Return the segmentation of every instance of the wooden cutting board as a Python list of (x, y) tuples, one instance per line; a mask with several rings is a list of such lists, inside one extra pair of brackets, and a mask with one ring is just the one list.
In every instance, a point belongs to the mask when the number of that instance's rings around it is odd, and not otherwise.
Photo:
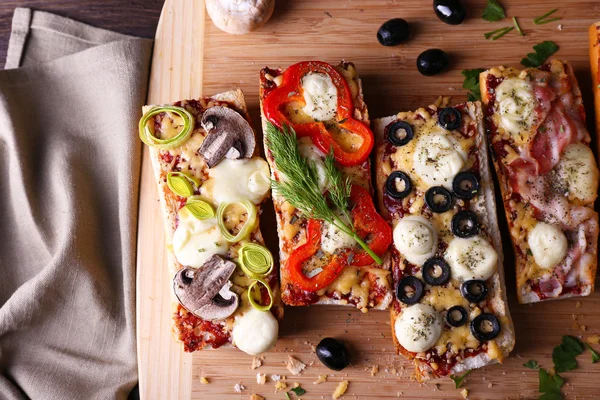
[[(587, 27), (600, 18), (599, 0), (559, 1), (537, 0), (501, 0), (509, 16), (517, 16), (526, 36), (522, 37), (513, 32), (497, 41), (486, 41), (482, 33), (511, 25), (510, 19), (492, 23), (480, 19), (485, 1), (465, 1), (470, 17), (460, 26), (450, 26), (440, 22), (434, 14), (431, 1), (333, 0), (278, 0), (273, 18), (263, 29), (245, 36), (232, 36), (219, 31), (206, 15), (203, 0), (166, 0), (157, 31), (148, 100), (152, 105), (217, 93), (239, 87), (244, 91), (255, 126), (259, 128), (258, 73), (263, 66), (286, 66), (305, 59), (319, 59), (335, 63), (343, 59), (354, 61), (362, 78), (366, 101), (372, 117), (379, 117), (428, 105), (439, 95), (452, 96), (454, 102), (466, 101), (466, 94), (461, 90), (463, 69), (510, 64), (517, 65), (533, 45), (544, 40), (553, 40), (561, 47), (557, 56), (573, 63), (584, 97), (588, 112), (592, 112), (591, 78), (589, 74)], [(264, 365), (256, 371), (249, 369), (253, 358), (233, 348), (184, 354), (172, 339), (170, 329), (171, 281), (166, 262), (162, 219), (156, 187), (148, 154), (144, 151), (141, 186), (138, 242), (137, 311), (139, 373), (142, 399), (245, 399), (255, 392), (269, 399), (284, 399), (284, 392), (275, 393), (274, 384), (269, 378), (266, 385), (256, 384), (256, 372), (289, 376), (284, 364), (288, 354), (293, 354), (309, 366), (301, 376), (288, 378), (288, 384), (298, 382), (308, 391), (302, 399), (328, 399), (341, 379), (351, 381), (345, 399), (426, 398), (462, 398), (449, 379), (421, 385), (411, 381), (412, 366), (393, 353), (388, 312), (372, 311), (365, 315), (355, 309), (332, 307), (287, 308), (276, 348), (265, 355)], [(538, 374), (521, 366), (529, 359), (534, 359), (547, 368), (552, 367), (551, 352), (565, 334), (582, 335), (600, 334), (600, 293), (584, 298), (524, 306), (516, 304), (513, 257), (506, 246), (506, 268), (510, 307), (516, 327), (517, 345), (511, 357), (503, 364), (476, 371), (466, 381), (470, 399), (538, 398)], [(592, 366), (590, 353), (579, 357), (580, 369), (563, 375), (568, 381), (563, 390), (568, 398), (590, 399), (599, 397), (600, 363)], [(342, 372), (329, 371), (320, 364), (312, 350), (320, 339), (329, 336), (344, 339), (351, 349), (353, 365)], [(414, 32), (413, 39), (404, 45), (392, 48), (380, 46), (375, 38), (377, 30), (384, 20), (400, 16), (410, 22)], [(452, 58), (451, 68), (439, 76), (425, 77), (416, 72), (415, 61), (419, 52), (432, 47), (443, 48)], [(272, 208), (266, 203), (261, 227), (271, 250), (278, 249)], [(531, 19), (557, 7), (561, 22), (536, 26)], [(329, 374), (328, 382), (314, 385), (317, 375)], [(236, 382), (246, 387), (240, 394), (234, 392)], [(374, 364), (380, 368), (374, 378), (370, 371)], [(202, 384), (199, 377), (206, 377), (210, 383)], [(574, 325), (586, 326), (586, 333)]]

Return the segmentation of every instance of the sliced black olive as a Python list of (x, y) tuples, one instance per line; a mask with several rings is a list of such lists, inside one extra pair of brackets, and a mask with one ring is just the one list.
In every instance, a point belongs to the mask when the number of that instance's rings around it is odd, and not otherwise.
[(434, 9), (436, 14), (440, 20), (448, 24), (453, 25), (457, 25), (462, 23), (465, 18), (466, 13), (464, 8), (459, 0), (434, 0)]
[(417, 61), (417, 66), (418, 70), (422, 75), (429, 76), (435, 75), (443, 71), (449, 64), (449, 57), (443, 50), (439, 49), (430, 49), (423, 52), (418, 56)]
[(452, 206), (452, 195), (448, 190), (443, 187), (439, 186), (434, 186), (427, 190), (425, 194), (425, 202), (432, 212), (438, 213), (442, 213), (448, 211)]
[(485, 282), (481, 280), (469, 280), (462, 283), (461, 288), (461, 292), (464, 298), (471, 303), (478, 303), (482, 301), (487, 297), (488, 291)]
[(467, 171), (458, 173), (455, 177), (452, 185), (454, 194), (458, 198), (466, 200), (472, 199), (478, 193), (479, 187), (479, 180), (476, 174), (472, 172)]
[(474, 212), (467, 210), (460, 210), (452, 219), (451, 224), (451, 228), (454, 235), (461, 238), (467, 238), (472, 237), (478, 234), (479, 230), (479, 223), (476, 215)]
[(343, 370), (349, 363), (349, 354), (347, 349), (343, 343), (333, 338), (323, 338), (316, 347), (316, 354), (320, 361), (328, 368), (337, 371)]
[(462, 116), (459, 110), (452, 107), (448, 107), (441, 110), (438, 115), (438, 122), (444, 129), (449, 130), (455, 130), (461, 127), (462, 123)]
[(382, 24), (377, 33), (377, 38), (380, 44), (387, 46), (395, 46), (401, 43), (406, 40), (410, 37), (410, 27), (408, 23), (404, 19), (398, 18), (393, 19), (389, 20)]
[(388, 129), (388, 141), (397, 146), (403, 146), (409, 142), (414, 136), (413, 130), (410, 124), (404, 121), (396, 121), (391, 124)]
[(385, 189), (388, 194), (392, 197), (398, 199), (402, 199), (409, 195), (412, 189), (412, 184), (410, 179), (406, 173), (399, 171), (394, 171), (388, 177), (385, 185)]
[(472, 320), (470, 327), (473, 335), (476, 339), (482, 342), (492, 340), (498, 336), (500, 332), (500, 324), (497, 318), (493, 314), (487, 313), (483, 313), (478, 316)]
[(467, 323), (468, 317), (468, 313), (463, 307), (459, 306), (452, 306), (447, 312), (446, 316), (446, 320), (449, 325), (454, 327), (458, 327), (462, 326)]
[(422, 276), (424, 281), (428, 284), (433, 286), (437, 286), (445, 284), (450, 278), (450, 269), (447, 263), (443, 258), (439, 257), (432, 257), (425, 262), (422, 268)]
[(423, 295), (423, 285), (421, 281), (417, 278), (413, 276), (408, 276), (403, 278), (402, 278), (397, 287), (397, 296), (399, 300), (408, 305), (417, 304)]

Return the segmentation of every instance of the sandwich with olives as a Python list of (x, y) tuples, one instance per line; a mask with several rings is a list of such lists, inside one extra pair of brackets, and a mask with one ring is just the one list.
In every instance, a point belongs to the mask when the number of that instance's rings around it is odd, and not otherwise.
[(369, 157), (375, 140), (369, 125), (368, 111), (362, 97), (361, 82), (352, 63), (344, 62), (336, 66), (317, 61), (296, 63), (285, 70), (266, 68), (260, 72), (260, 95), (266, 156), (271, 166), (273, 183), (273, 201), (276, 212), (280, 249), (281, 290), (283, 302), (288, 305), (333, 304), (350, 305), (365, 311), (369, 309), (386, 309), (392, 299), (388, 249), (391, 242), (391, 229), (375, 209), (372, 198), (371, 171)]
[(174, 277), (172, 283), (174, 303), (172, 318), (174, 335), (187, 352), (233, 344), (248, 354), (259, 354), (273, 346), (278, 336), (278, 321), (284, 314), (279, 294), (278, 273), (271, 252), (265, 247), (259, 226), (260, 206), (270, 193), (269, 166), (265, 160), (257, 156), (255, 133), (250, 124), (242, 92), (238, 90), (194, 100), (186, 100), (163, 106), (145, 106), (139, 125), (140, 138), (148, 147), (157, 183), (164, 217), (169, 266)]
[(383, 215), (393, 228), (393, 244), (391, 248), (391, 264), (395, 293), (390, 313), (394, 344), (398, 352), (414, 362), (416, 367), (416, 378), (420, 381), (449, 375), (503, 361), (514, 347), (514, 331), (506, 300), (501, 243), (496, 216), (493, 187), (489, 170), (481, 107), (479, 102), (447, 107), (447, 100), (439, 98), (438, 104), (376, 120), (373, 124), (376, 141), (376, 192)]
[(485, 123), (499, 181), (516, 260), (517, 295), (520, 303), (531, 303), (546, 300), (589, 295), (593, 291), (597, 265), (598, 215), (594, 209), (598, 186), (598, 169), (595, 158), (589, 146), (591, 139), (585, 125), (585, 113), (579, 88), (571, 66), (568, 62), (551, 60), (537, 68), (519, 69), (500, 67), (483, 72), (480, 77), (481, 96), (486, 110)]

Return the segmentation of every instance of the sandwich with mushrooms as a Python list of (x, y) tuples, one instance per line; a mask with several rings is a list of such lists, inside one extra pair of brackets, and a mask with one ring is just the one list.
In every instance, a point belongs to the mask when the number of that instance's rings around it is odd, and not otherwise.
[(260, 96), (265, 136), (265, 152), (273, 173), (273, 200), (276, 212), (280, 249), (282, 301), (287, 305), (334, 304), (354, 306), (362, 310), (387, 308), (392, 298), (388, 250), (391, 240), (391, 229), (375, 209), (372, 198), (371, 173), (369, 157), (374, 143), (373, 133), (370, 129), (367, 109), (363, 99), (360, 80), (353, 63), (345, 62), (335, 66), (319, 61), (294, 63), (285, 70), (266, 68), (260, 72)]
[(446, 376), (503, 361), (514, 347), (514, 330), (508, 307), (504, 282), (502, 249), (496, 214), (494, 194), (489, 168), (480, 102), (447, 106), (447, 99), (440, 98), (435, 105), (375, 120), (373, 125), (376, 139), (376, 191), (383, 215), (393, 228), (393, 244), (391, 248), (391, 263), (395, 294), (391, 309), (391, 323), (394, 343), (398, 352), (414, 362), (418, 381)]
[(259, 226), (260, 206), (270, 193), (270, 171), (266, 161), (257, 156), (255, 133), (250, 124), (243, 95), (239, 90), (195, 100), (186, 100), (163, 106), (145, 106), (139, 126), (140, 139), (148, 145), (165, 219), (165, 229), (170, 268), (173, 274), (172, 286), (175, 302), (172, 316), (174, 336), (187, 352), (231, 344), (251, 355), (262, 353), (273, 346), (278, 336), (278, 321), (283, 315), (283, 308), (280, 300), (277, 269), (270, 251), (265, 247)]

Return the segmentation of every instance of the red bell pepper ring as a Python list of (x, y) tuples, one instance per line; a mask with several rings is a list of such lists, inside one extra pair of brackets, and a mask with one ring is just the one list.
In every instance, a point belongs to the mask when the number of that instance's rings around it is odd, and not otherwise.
[[(358, 165), (366, 161), (374, 145), (374, 137), (372, 131), (362, 122), (354, 118), (354, 106), (350, 88), (345, 78), (330, 64), (317, 61), (308, 61), (295, 64), (289, 67), (283, 72), (281, 85), (268, 94), (264, 100), (263, 107), (266, 118), (272, 123), (281, 129), (285, 125), (291, 126), (295, 131), (298, 137), (310, 136), (314, 144), (327, 155), (333, 148), (333, 153), (336, 160), (340, 165), (349, 166)], [(323, 122), (313, 122), (293, 124), (282, 110), (285, 105), (291, 102), (304, 102), (301, 82), (303, 77), (309, 73), (321, 73), (329, 76), (337, 90), (337, 107), (336, 118), (338, 126), (361, 137), (362, 142), (358, 148), (351, 151), (344, 150), (327, 129)]]
[[(309, 219), (307, 226), (307, 242), (296, 249), (292, 252), (284, 266), (292, 282), (303, 290), (316, 291), (327, 286), (335, 280), (346, 266), (365, 266), (370, 265), (375, 261), (365, 250), (345, 249), (334, 255), (329, 264), (323, 267), (321, 272), (310, 278), (304, 274), (302, 264), (316, 254), (320, 248), (321, 240), (322, 220)], [(378, 255), (382, 255), (388, 248), (392, 241), (392, 231), (390, 227), (376, 211), (368, 191), (357, 185), (353, 185), (350, 197), (353, 206), (351, 214), (357, 234), (362, 237), (369, 237), (369, 248)]]

